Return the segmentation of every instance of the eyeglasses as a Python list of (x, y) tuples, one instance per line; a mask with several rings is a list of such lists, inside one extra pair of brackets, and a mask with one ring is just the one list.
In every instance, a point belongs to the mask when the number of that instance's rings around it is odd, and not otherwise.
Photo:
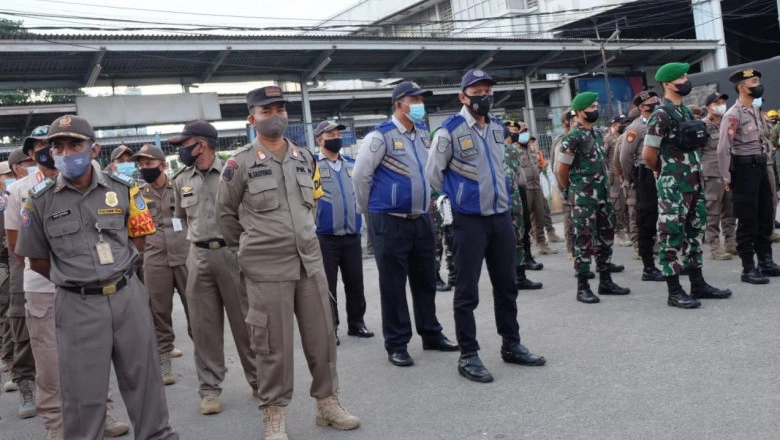
[(32, 132), (32, 136), (42, 136), (47, 135), (49, 130), (49, 126), (40, 126), (35, 128)]

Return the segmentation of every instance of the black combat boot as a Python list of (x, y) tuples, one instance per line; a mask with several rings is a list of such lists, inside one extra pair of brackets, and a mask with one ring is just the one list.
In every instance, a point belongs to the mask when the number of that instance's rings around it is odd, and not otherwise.
[(539, 282), (534, 282), (528, 279), (525, 272), (526, 270), (524, 265), (516, 265), (516, 286), (518, 290), (535, 290), (543, 288), (543, 284)]
[(689, 296), (683, 289), (679, 282), (679, 278), (678, 274), (673, 276), (667, 276), (666, 280), (668, 288), (668, 299), (667, 304), (670, 306), (686, 309), (698, 308), (701, 304), (698, 300)]
[(732, 295), (732, 291), (729, 289), (718, 289), (708, 284), (704, 279), (701, 266), (698, 268), (691, 268), (690, 271), (689, 277), (691, 284), (691, 297), (699, 299), (723, 299), (728, 298)]
[(614, 273), (619, 273), (624, 271), (625, 269), (626, 268), (622, 265), (616, 265), (612, 263), (609, 263), (608, 268), (609, 272)]
[[(595, 274), (593, 271), (589, 271), (586, 275), (589, 280), (595, 278)], [(579, 276), (579, 275), (575, 270), (574, 276), (575, 274), (575, 278)]]
[(766, 277), (773, 277), (780, 276), (780, 266), (773, 262), (773, 259), (771, 253), (766, 255), (758, 257), (759, 262), (758, 267), (761, 274)]
[(577, 301), (590, 304), (595, 303), (599, 303), (600, 299), (594, 294), (590, 288), (588, 280), (587, 274), (580, 274), (577, 278), (578, 282)]
[(742, 259), (743, 270), (741, 276), (741, 281), (752, 284), (760, 285), (769, 283), (770, 279), (761, 273), (761, 272), (754, 264), (752, 256), (748, 257), (743, 256)]
[(630, 293), (630, 289), (622, 287), (614, 283), (611, 277), (611, 270), (603, 270), (599, 272), (599, 282), (598, 293), (601, 295), (626, 295)]
[(451, 285), (448, 284), (443, 281), (439, 273), (437, 271), (436, 276), (436, 291), (443, 292), (451, 291), (452, 289)]
[(456, 283), (455, 282), (456, 277), (455, 276), (455, 272), (454, 268), (451, 270), (449, 270), (448, 275), (447, 284), (448, 284), (452, 287), (454, 287)]
[(652, 253), (649, 255), (641, 255), (644, 267), (641, 278), (642, 281), (665, 281), (665, 278), (662, 272), (655, 266), (654, 259)]
[(526, 252), (526, 256), (525, 260), (524, 265), (527, 270), (537, 271), (542, 270), (544, 266), (543, 265), (542, 263), (537, 263), (534, 258), (530, 253), (531, 252)]

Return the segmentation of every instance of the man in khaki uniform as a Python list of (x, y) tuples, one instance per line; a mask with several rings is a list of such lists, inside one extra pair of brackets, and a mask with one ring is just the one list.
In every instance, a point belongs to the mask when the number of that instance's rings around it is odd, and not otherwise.
[[(732, 260), (732, 254), (736, 256), (736, 243), (735, 239), (736, 225), (733, 210), (731, 193), (726, 190), (718, 165), (718, 157), (717, 153), (722, 116), (726, 113), (728, 96), (719, 92), (715, 92), (706, 97), (705, 106), (709, 115), (702, 119), (706, 125), (709, 136), (708, 142), (702, 151), (701, 161), (707, 211), (707, 225), (704, 242), (710, 245), (712, 260)], [(720, 237), (722, 228), (725, 245), (725, 251), (721, 246)]]
[[(0, 215), (0, 390), (8, 392), (18, 390), (18, 387), (10, 380), (4, 383), (3, 380), (3, 373), (10, 371), (13, 363), (13, 344), (12, 331), (7, 314), (10, 302), (9, 293), (9, 254), (5, 238), (5, 230), (3, 220), (4, 216)], [(6, 187), (5, 180), (14, 178), (7, 161), (4, 161), (0, 163), (0, 205), (4, 206), (7, 204)]]
[(235, 252), (228, 247), (217, 225), (214, 208), (219, 177), (225, 163), (216, 157), (217, 131), (208, 121), (196, 120), (186, 124), (180, 134), (168, 140), (173, 145), (179, 146), (179, 158), (188, 167), (178, 173), (174, 178), (175, 210), (174, 215), (178, 221), (189, 226), (186, 236), (191, 245), (186, 265), (188, 273), (186, 289), (194, 345), (197, 374), (200, 383), (201, 415), (221, 413), (222, 409), (220, 401), (221, 387), (226, 371), (224, 352), (224, 318), (226, 314), (244, 373), (253, 395), (257, 394), (257, 370), (246, 324), (247, 299), (236, 260)]
[(17, 253), (30, 259), (30, 267), (57, 286), (55, 296), (55, 319), (64, 433), (66, 439), (101, 439), (104, 435), (110, 368), (112, 360), (122, 395), (132, 422), (136, 439), (179, 439), (168, 423), (168, 411), (155, 348), (154, 330), (146, 291), (132, 271), (138, 247), (143, 247), (144, 237), (154, 232), (154, 225), (143, 200), (132, 180), (120, 175), (103, 173), (90, 163), (101, 152), (91, 125), (81, 117), (66, 115), (53, 122), (46, 138), (52, 143), (51, 153), (59, 175), (36, 185), (22, 205)]
[(144, 145), (131, 159), (138, 163), (142, 181), (138, 186), (156, 226), (157, 233), (147, 237), (144, 252), (144, 271), (153, 275), (146, 283), (150, 298), (150, 305), (154, 321), (164, 385), (175, 384), (176, 378), (171, 366), (171, 353), (174, 348), (174, 336), (172, 320), (174, 289), (178, 292), (188, 324), (188, 334), (192, 335), (186, 296), (186, 286), (188, 274), (186, 264), (190, 246), (186, 239), (187, 233), (186, 226), (178, 219), (174, 218), (175, 201), (173, 180), (166, 175), (167, 165), (163, 151), (156, 146)]
[(547, 245), (545, 234), (544, 208), (545, 200), (541, 185), (541, 169), (538, 155), (531, 147), (531, 138), (526, 125), (522, 122), (518, 122), (521, 127), (519, 133), (519, 141), (515, 144), (520, 152), (520, 164), (525, 173), (527, 182), (526, 190), (528, 202), (527, 208), (530, 213), (532, 222), (532, 230), (531, 235), (534, 237), (539, 255), (557, 254), (557, 250), (552, 249)]
[(622, 113), (613, 117), (609, 123), (608, 131), (603, 140), (610, 188), (610, 200), (612, 201), (615, 211), (616, 222), (615, 229), (615, 245), (623, 247), (631, 246), (631, 242), (627, 238), (626, 233), (629, 229), (629, 221), (628, 208), (625, 196), (622, 190), (621, 181), (616, 171), (614, 159), (618, 143), (621, 143), (623, 133), (629, 120), (627, 116)]
[(251, 330), (252, 345), (257, 355), (260, 407), (264, 412), (265, 440), (286, 440), (286, 408), (293, 394), (293, 377), (294, 321), (297, 316), (301, 341), (312, 378), (310, 395), (317, 399), (316, 423), (344, 430), (358, 428), (360, 421), (342, 408), (337, 399), (336, 344), (332, 313), (322, 259), (314, 222), (315, 195), (322, 196), (316, 162), (311, 152), (297, 146), (283, 137), (288, 121), (285, 101), (281, 89), (275, 85), (250, 91), (247, 95), (248, 121), (256, 128), (257, 140), (238, 149), (224, 167), (219, 185), (216, 208), (219, 225), (229, 246), (238, 246), (238, 264), (246, 278), (249, 308), (246, 320)]

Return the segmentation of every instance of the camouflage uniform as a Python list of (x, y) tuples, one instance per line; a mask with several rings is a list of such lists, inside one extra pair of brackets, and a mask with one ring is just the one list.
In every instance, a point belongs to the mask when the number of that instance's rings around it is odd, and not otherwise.
[[(566, 192), (566, 196), (571, 207), (575, 234), (574, 251), (574, 269), (580, 275), (587, 275), (590, 271), (591, 257), (595, 255), (598, 272), (608, 272), (612, 252), (615, 218), (614, 209), (609, 197), (609, 186), (606, 163), (601, 136), (594, 131), (575, 126), (561, 141), (560, 154), (573, 157), (570, 167), (570, 185)], [(561, 158), (562, 163), (570, 162)]]
[[(691, 111), (685, 106), (676, 106), (671, 102), (667, 102), (653, 112), (648, 122), (644, 145), (659, 148), (660, 171), (657, 181), (659, 207), (658, 230), (660, 246), (659, 258), (665, 277), (679, 275), (683, 267), (696, 269), (702, 266), (701, 238), (706, 228), (706, 207), (701, 174), (701, 151), (682, 151), (671, 144), (675, 134), (673, 130), (674, 124), (687, 120), (694, 119)], [(678, 252), (683, 252), (682, 265), (678, 259)]]
[(450, 278), (454, 272), (453, 259), (453, 245), (450, 225), (443, 225), (443, 217), (436, 206), (436, 201), (442, 195), (431, 188), (431, 198), (430, 211), (434, 221), (435, 227), (435, 263), (436, 273), (440, 273), (441, 267), (442, 257), (444, 257), (445, 262)]
[(504, 168), (506, 173), (509, 190), (512, 224), (517, 243), (516, 248), (516, 266), (522, 265), (525, 260), (524, 241), (524, 226), (523, 205), (520, 190), (526, 184), (526, 180), (524, 171), (520, 164), (521, 155), (518, 149), (514, 145), (505, 143), (505, 153)]

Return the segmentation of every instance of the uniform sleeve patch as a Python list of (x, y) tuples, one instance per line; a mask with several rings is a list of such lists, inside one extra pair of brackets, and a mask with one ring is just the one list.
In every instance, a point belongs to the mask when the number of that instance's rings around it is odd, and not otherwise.
[(30, 210), (28, 210), (26, 206), (22, 209), (21, 214), (21, 223), (22, 227), (27, 228), (31, 227), (32, 219), (32, 214)]
[(440, 153), (443, 154), (447, 152), (451, 143), (450, 139), (448, 138), (449, 137), (439, 136), (436, 142), (437, 142), (436, 150)]
[(727, 132), (729, 137), (733, 138), (736, 134), (736, 130), (739, 124), (739, 120), (737, 118), (731, 117), (730, 117), (728, 123), (729, 121), (729, 127)]
[(222, 180), (228, 182), (232, 181), (236, 171), (240, 166), (233, 160), (229, 159), (226, 163), (223, 169), (222, 174)]
[(140, 191), (134, 198), (134, 202), (135, 206), (138, 210), (142, 210), (146, 209), (146, 204), (144, 199), (140, 193)]
[(629, 143), (634, 141), (637, 135), (637, 132), (634, 130), (629, 130), (626, 135), (626, 139)]
[(379, 149), (384, 143), (382, 139), (377, 138), (373, 138), (369, 146), (369, 150), (373, 153), (376, 153)]

